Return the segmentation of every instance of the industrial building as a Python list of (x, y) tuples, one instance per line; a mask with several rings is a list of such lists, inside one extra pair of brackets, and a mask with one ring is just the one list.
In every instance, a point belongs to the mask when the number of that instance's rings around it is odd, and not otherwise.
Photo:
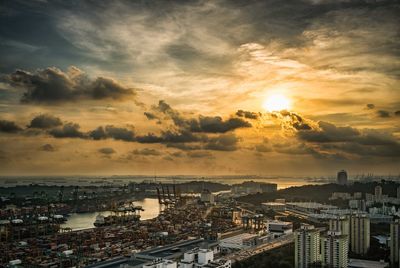
[(267, 224), (267, 231), (272, 234), (275, 236), (273, 237), (278, 237), (284, 235), (291, 234), (293, 231), (293, 225), (291, 222), (287, 222), (274, 220), (275, 221), (269, 221)]

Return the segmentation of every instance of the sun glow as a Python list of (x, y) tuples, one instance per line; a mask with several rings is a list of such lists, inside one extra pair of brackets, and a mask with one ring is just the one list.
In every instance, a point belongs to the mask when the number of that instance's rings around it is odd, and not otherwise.
[(289, 110), (291, 105), (290, 100), (286, 97), (282, 95), (278, 94), (275, 94), (270, 96), (264, 101), (263, 106), (264, 109), (270, 112), (277, 111), (285, 110)]

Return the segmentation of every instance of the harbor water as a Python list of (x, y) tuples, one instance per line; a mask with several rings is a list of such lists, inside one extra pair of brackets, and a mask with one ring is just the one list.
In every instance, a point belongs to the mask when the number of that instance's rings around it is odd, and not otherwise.
[[(104, 211), (100, 212), (95, 212), (75, 213), (71, 214), (68, 218), (67, 222), (61, 225), (62, 228), (70, 228), (73, 230), (79, 230), (91, 228), (95, 228), (94, 224), (97, 215), (102, 214), (103, 216), (107, 216), (111, 214), (111, 211)], [(154, 198), (144, 198), (146, 199), (136, 201), (133, 203), (137, 206), (141, 206), (145, 210), (140, 212), (141, 220), (151, 219), (157, 217), (159, 214), (159, 206), (158, 199)]]

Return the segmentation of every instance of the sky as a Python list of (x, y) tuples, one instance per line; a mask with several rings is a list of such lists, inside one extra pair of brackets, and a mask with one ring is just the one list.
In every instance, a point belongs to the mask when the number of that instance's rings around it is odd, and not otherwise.
[(120, 174), (195, 175), (240, 174), (299, 176), (335, 175), (338, 170), (345, 169), (351, 174), (400, 174), (400, 5), (398, 1), (374, 0), (286, 0), (254, 1), (250, 0), (180, 1), (151, 0), (133, 1), (88, 1), (4, 0), (0, 7), (0, 175), (109, 175)]

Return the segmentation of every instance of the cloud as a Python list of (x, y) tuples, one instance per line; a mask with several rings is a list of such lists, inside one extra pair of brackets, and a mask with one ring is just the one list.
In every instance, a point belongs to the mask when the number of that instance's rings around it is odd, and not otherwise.
[(99, 140), (103, 139), (112, 138), (116, 140), (119, 140), (131, 142), (135, 141), (135, 135), (133, 130), (131, 129), (116, 127), (112, 125), (108, 125), (104, 127), (102, 125), (94, 130), (93, 130), (88, 133), (88, 136), (95, 140)]
[(260, 115), (260, 113), (253, 112), (241, 110), (239, 110), (236, 112), (236, 116), (241, 117), (243, 117), (249, 119), (258, 119)]
[(269, 146), (265, 144), (258, 144), (256, 145), (255, 146), (255, 150), (260, 153), (271, 152), (272, 150), (273, 149)]
[(137, 155), (154, 156), (158, 156), (162, 154), (158, 151), (154, 149), (146, 148), (142, 149), (136, 149), (132, 151), (132, 154)]
[(49, 144), (45, 144), (43, 145), (39, 148), (41, 151), (52, 152), (56, 151), (56, 149), (53, 145)]
[(205, 144), (204, 149), (222, 151), (234, 151), (238, 149), (237, 144), (239, 140), (238, 138), (235, 134), (231, 133), (227, 134), (223, 134), (216, 137), (209, 138), (208, 142)]
[(93, 80), (86, 75), (83, 71), (75, 67), (70, 67), (68, 72), (64, 72), (57, 68), (53, 67), (49, 67), (45, 69), (39, 69), (32, 73), (22, 70), (18, 70), (7, 76), (7, 82), (15, 86), (21, 87), (25, 91), (20, 101), (28, 103), (57, 103), (69, 101), (74, 101), (82, 99), (92, 99), (96, 100), (103, 99), (108, 99), (121, 100), (125, 98), (136, 96), (133, 90), (122, 85), (112, 79), (102, 77), (98, 77)]
[(395, 112), (394, 114), (397, 116), (400, 116), (400, 110), (396, 111)]
[(148, 120), (152, 120), (159, 119), (157, 116), (152, 113), (148, 112), (144, 112), (144, 114), (147, 118)]
[(47, 132), (52, 136), (56, 138), (82, 138), (86, 137), (84, 133), (79, 130), (80, 128), (79, 124), (73, 123), (66, 123), (62, 127), (58, 127), (50, 130)]
[(400, 157), (400, 143), (398, 139), (390, 133), (384, 131), (371, 129), (357, 129), (349, 126), (343, 127), (339, 127), (331, 123), (320, 121), (318, 123), (318, 128), (314, 128), (310, 130), (301, 130), (296, 132), (297, 137), (302, 141), (315, 145), (310, 153), (317, 156), (323, 156), (327, 154), (333, 154), (336, 150), (337, 154), (336, 157), (341, 158), (339, 157), (346, 158), (342, 153), (347, 153), (355, 155), (359, 157), (371, 156), (388, 157)]
[(310, 142), (321, 142), (319, 143), (328, 142), (334, 142), (347, 141), (359, 136), (360, 134), (359, 130), (351, 127), (338, 127), (333, 124), (319, 120), (318, 125), (319, 129), (301, 129), (297, 133), (300, 139)]
[(57, 127), (62, 125), (62, 121), (59, 118), (49, 114), (42, 114), (33, 118), (30, 123), (28, 127), (30, 128), (34, 128), (45, 129)]
[(201, 133), (199, 132), (208, 133), (225, 133), (240, 128), (248, 128), (252, 126), (250, 123), (240, 118), (234, 117), (230, 118), (226, 120), (219, 116), (203, 116), (201, 115), (197, 118), (186, 118), (164, 101), (160, 100), (157, 107), (156, 105), (152, 108), (166, 115), (174, 121), (174, 125), (183, 130), (187, 131)]
[(109, 156), (116, 153), (116, 152), (113, 148), (109, 147), (104, 147), (99, 149), (98, 148), (98, 152), (105, 155)]
[(390, 113), (388, 111), (382, 110), (378, 110), (377, 112), (377, 116), (381, 118), (388, 118), (390, 117)]
[(187, 156), (191, 158), (205, 158), (212, 159), (214, 158), (213, 154), (209, 153), (211, 152), (205, 151), (189, 151), (188, 153), (187, 151)]
[(375, 105), (371, 103), (372, 104), (366, 104), (366, 109), (369, 109), (370, 110), (375, 108)]
[(194, 119), (190, 120), (190, 130), (193, 132), (219, 133), (225, 133), (234, 130), (238, 128), (248, 128), (252, 126), (250, 123), (239, 118), (230, 118), (224, 121), (221, 117), (217, 116), (212, 117), (208, 116), (199, 116), (198, 120)]
[(0, 120), (0, 132), (10, 133), (14, 133), (22, 131), (22, 128), (18, 126), (15, 122), (7, 120)]
[(135, 135), (133, 130), (124, 128), (117, 127), (111, 126), (113, 125), (109, 125), (105, 127), (105, 131), (107, 134), (107, 136), (112, 138), (116, 140), (131, 141), (135, 141)]
[(272, 113), (273, 116), (278, 116), (280, 115), (284, 117), (284, 120), (282, 120), (284, 127), (288, 127), (288, 126), (295, 129), (296, 130), (311, 130), (312, 128), (309, 122), (305, 122), (307, 121), (301, 116), (293, 112), (291, 112), (283, 110), (278, 113)]

